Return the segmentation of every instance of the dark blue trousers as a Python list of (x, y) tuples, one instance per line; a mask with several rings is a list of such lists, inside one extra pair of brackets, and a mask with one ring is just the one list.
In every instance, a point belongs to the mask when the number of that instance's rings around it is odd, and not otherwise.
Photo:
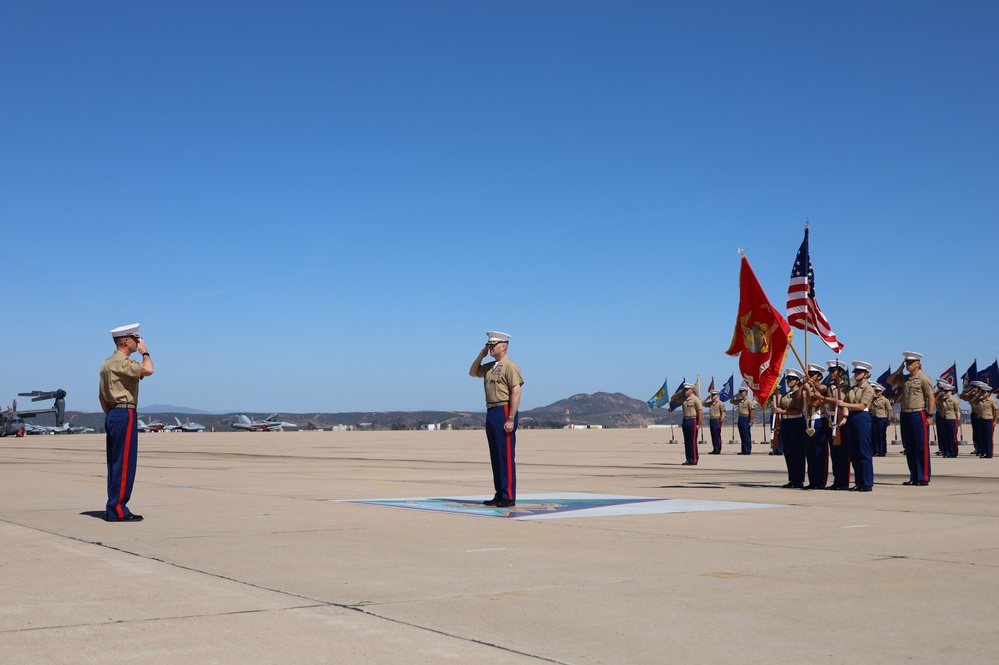
[(910, 482), (929, 482), (931, 474), (930, 465), (931, 454), (930, 456), (928, 421), (926, 411), (916, 411), (900, 414), (900, 432), (910, 474)]
[(843, 438), (844, 442), (848, 447), (849, 455), (852, 465), (857, 486), (866, 487), (873, 487), (874, 481), (871, 440), (872, 425), (870, 413), (866, 411), (851, 411), (844, 427)]
[(982, 419), (972, 412), (971, 417), (972, 440), (973, 446), (973, 454), (980, 454), (981, 428)]
[(697, 438), (699, 423), (696, 417), (683, 418), (682, 427), (686, 462), (693, 465), (698, 464), (698, 457)]
[(985, 457), (992, 458), (994, 453), (994, 425), (993, 421), (986, 419), (982, 419), (980, 427), (982, 432), (981, 454)]
[(752, 450), (752, 445), (751, 428), (748, 416), (739, 416), (738, 421), (738, 429), (741, 441), (741, 452), (744, 454), (751, 454)]
[(131, 496), (135, 476), (137, 457), (137, 423), (135, 410), (130, 408), (115, 408), (109, 410), (105, 419), (107, 467), (108, 473), (106, 515), (108, 520), (121, 519), (131, 514), (127, 504)]
[(786, 418), (780, 421), (779, 439), (782, 443), (783, 451), (788, 474), (789, 483), (804, 485), (806, 471), (805, 452), (805, 421), (803, 417)]
[(721, 452), (721, 436), (722, 423), (721, 419), (709, 419), (709, 426), (712, 445), (712, 452), (717, 454)]
[(833, 475), (833, 485), (840, 488), (845, 488), (849, 487), (850, 477), (850, 462), (849, 447), (840, 432), (840, 445), (835, 445), (835, 434), (831, 428), (829, 431), (829, 444), (831, 463)]
[[(807, 470), (808, 484), (816, 488), (824, 488), (828, 482), (829, 455), (828, 448), (828, 433), (826, 422), (820, 418), (805, 424), (806, 430), (803, 438), (804, 444), (805, 458)], [(807, 430), (810, 425), (814, 430), (813, 434), (809, 437)]]
[(943, 456), (948, 457), (957, 457), (957, 421), (948, 419), (940, 416), (938, 411), (936, 418), (936, 423), (939, 449)]
[(516, 479), (515, 456), (516, 432), (519, 421), (519, 413), (515, 416), (514, 429), (509, 433), (505, 432), (504, 426), (508, 418), (509, 410), (508, 404), (487, 409), (486, 428), (495, 493), (493, 498), (512, 501), (516, 501)]
[(888, 418), (871, 417), (871, 442), (872, 454), (875, 456), (885, 456), (887, 453), (887, 434)]

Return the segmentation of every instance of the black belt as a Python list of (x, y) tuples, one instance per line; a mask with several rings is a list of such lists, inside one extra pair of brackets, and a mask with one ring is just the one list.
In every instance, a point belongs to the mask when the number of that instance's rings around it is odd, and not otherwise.
[(110, 407), (113, 409), (120, 408), (128, 408), (133, 409), (137, 408), (137, 405), (132, 403), (122, 402), (124, 403), (117, 403)]

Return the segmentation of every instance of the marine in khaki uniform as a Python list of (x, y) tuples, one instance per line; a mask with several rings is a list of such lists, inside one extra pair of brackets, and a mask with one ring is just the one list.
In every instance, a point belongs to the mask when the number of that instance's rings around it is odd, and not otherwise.
[(961, 419), (960, 399), (955, 395), (955, 387), (946, 381), (938, 380), (936, 397), (937, 407), (935, 420), (937, 431), (939, 450), (937, 454), (945, 458), (953, 458), (958, 456), (958, 435)]
[(977, 382), (978, 394), (972, 406), (979, 418), (979, 429), (978, 456), (984, 459), (992, 459), (994, 452), (994, 432), (999, 413), (999, 405), (991, 391), (991, 386), (983, 382)]
[[(127, 506), (133, 489), (137, 463), (138, 431), (136, 412), (140, 380), (154, 373), (154, 367), (144, 339), (139, 334), (139, 323), (114, 328), (110, 333), (116, 347), (115, 352), (102, 363), (99, 372), (99, 401), (105, 415), (107, 478), (106, 520), (110, 522), (138, 522), (143, 520), (142, 516), (132, 512)], [(141, 363), (129, 358), (134, 352), (142, 355)]]
[[(483, 501), (484, 505), (505, 508), (516, 506), (516, 474), (515, 455), (516, 437), (519, 421), (519, 409), (521, 398), (521, 387), (524, 382), (519, 366), (507, 355), (510, 335), (496, 331), (488, 331), (486, 343), (470, 367), (469, 376), (483, 379), (487, 410), (485, 427), (490, 454), (494, 487), (494, 497)], [(487, 354), (493, 356), (493, 361), (482, 363)]]
[(827, 361), (828, 371), (828, 379), (827, 390), (825, 399), (829, 406), (828, 432), (830, 456), (833, 475), (833, 483), (827, 488), (833, 490), (849, 490), (850, 464), (849, 448), (842, 439), (843, 428), (846, 424), (846, 414), (837, 405), (839, 400), (844, 397), (849, 386), (846, 363), (837, 359)]
[(914, 352), (903, 352), (904, 362), (888, 379), (889, 384), (900, 386), (901, 390), (898, 402), (901, 407), (900, 426), (902, 441), (911, 478), (903, 485), (922, 486), (928, 485), (931, 479), (929, 444), (929, 421), (935, 412), (936, 400), (932, 382), (922, 371), (921, 354)]
[(806, 467), (808, 482), (804, 489), (825, 489), (828, 481), (829, 460), (828, 423), (825, 403), (822, 398), (827, 392), (827, 387), (821, 382), (825, 369), (819, 364), (808, 364), (808, 378), (803, 383), (802, 389), (805, 405), (805, 435), (804, 440)]
[(707, 454), (712, 455), (717, 455), (721, 454), (721, 446), (722, 428), (726, 414), (726, 409), (725, 404), (720, 398), (719, 390), (712, 390), (709, 394), (709, 427), (712, 446), (712, 451)]
[(891, 421), (892, 413), (892, 402), (884, 394), (884, 387), (876, 383), (871, 383), (876, 395), (870, 405), (871, 412), (872, 430), (871, 444), (873, 457), (885, 457), (887, 453), (887, 428)]
[(869, 383), (871, 364), (863, 361), (853, 361), (854, 386), (847, 388), (844, 396), (836, 402), (841, 412), (845, 412), (846, 419), (842, 436), (848, 451), (849, 459), (852, 464), (856, 485), (852, 490), (862, 492), (872, 492), (874, 481), (871, 442), (871, 422), (870, 405), (875, 397), (875, 391)]
[(733, 397), (731, 401), (737, 410), (738, 426), (741, 442), (741, 451), (737, 454), (742, 455), (750, 455), (752, 451), (752, 443), (751, 428), (753, 423), (754, 411), (759, 405), (757, 401), (750, 396), (748, 386), (744, 385), (739, 388), (738, 396)]
[(788, 391), (777, 400), (773, 410), (780, 416), (779, 427), (779, 434), (788, 474), (788, 482), (782, 487), (803, 489), (806, 469), (804, 444), (805, 432), (804, 401), (801, 387), (804, 376), (799, 370), (787, 369), (785, 379)]
[(683, 416), (682, 429), (684, 441), (685, 459), (684, 465), (697, 465), (698, 461), (697, 437), (703, 416), (703, 403), (695, 393), (695, 386), (685, 382), (682, 386), (684, 397), (682, 404), (682, 412)]

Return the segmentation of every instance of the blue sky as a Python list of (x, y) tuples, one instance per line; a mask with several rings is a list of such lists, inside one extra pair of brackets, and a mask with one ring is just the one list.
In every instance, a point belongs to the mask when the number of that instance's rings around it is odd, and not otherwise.
[[(490, 328), (513, 334), (510, 352), (525, 372), (524, 408), (543, 406), (577, 393), (611, 391), (646, 400), (668, 378), (727, 378), (738, 366), (728, 355), (738, 301), (739, 246), (743, 248), (773, 303), (783, 306), (791, 267), (808, 218), (819, 303), (845, 347), (842, 358), (897, 365), (903, 350), (922, 351), (929, 374), (998, 356), (996, 291), (991, 273), (999, 231), (999, 41), (999, 4), (992, 2), (382, 2), (179, 2), (0, 0), (0, 192), (5, 300), (0, 404), (9, 404), (19, 391), (67, 389), (69, 410), (97, 411), (97, 367), (112, 350), (108, 329), (138, 320), (156, 363), (156, 375), (143, 382), (140, 401), (217, 410), (306, 412), (483, 408), (481, 386), (466, 373)], [(810, 360), (833, 357), (812, 337)]]

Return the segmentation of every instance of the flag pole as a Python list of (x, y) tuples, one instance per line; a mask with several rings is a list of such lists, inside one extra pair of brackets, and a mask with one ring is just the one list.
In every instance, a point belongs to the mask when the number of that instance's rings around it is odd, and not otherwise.
[[(811, 298), (806, 298), (806, 307), (804, 333), (804, 343), (805, 359), (804, 363), (799, 362), (802, 366), (803, 373), (807, 380), (809, 376), (808, 366), (809, 358), (809, 330), (810, 326), (809, 317), (809, 310)], [(806, 434), (809, 428), (812, 432), (811, 437), (814, 432), (814, 428), (811, 428), (812, 418), (810, 400), (805, 403)], [(806, 235), (809, 228), (809, 221), (806, 216), (805, 229)], [(807, 252), (810, 272), (810, 247)]]

